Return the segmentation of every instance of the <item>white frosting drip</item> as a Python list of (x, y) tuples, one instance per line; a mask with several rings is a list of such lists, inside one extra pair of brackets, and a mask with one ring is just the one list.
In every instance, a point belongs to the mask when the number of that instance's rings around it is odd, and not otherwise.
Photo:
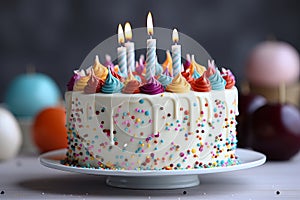
[[(164, 93), (164, 95), (152, 95), (136, 94), (132, 95), (122, 94), (96, 94), (88, 95), (77, 92), (66, 92), (67, 121), (67, 126), (73, 125), (75, 131), (82, 140), (83, 148), (73, 150), (76, 154), (83, 153), (83, 156), (77, 156), (78, 162), (84, 166), (87, 162), (92, 166), (99, 166), (98, 161), (108, 166), (115, 165), (128, 169), (134, 169), (142, 166), (159, 169), (172, 163), (180, 163), (183, 168), (193, 164), (197, 159), (204, 163), (211, 163), (217, 160), (212, 157), (215, 152), (213, 146), (219, 144), (221, 149), (225, 148), (224, 145), (229, 135), (230, 131), (235, 131), (235, 125), (231, 128), (224, 129), (225, 119), (235, 119), (235, 115), (238, 113), (237, 106), (237, 88), (228, 90), (207, 92), (193, 92), (180, 94)], [(221, 108), (217, 108), (215, 100), (223, 102), (224, 108), (224, 114), (216, 120), (213, 113), (216, 108), (218, 113)], [(89, 150), (90, 154), (94, 156), (93, 160), (85, 160), (85, 149)], [(71, 116), (79, 115), (81, 123), (70, 122)], [(218, 160), (227, 159), (229, 154), (224, 150), (224, 153), (218, 155)], [(195, 157), (186, 154), (187, 150), (196, 151)], [(85, 109), (90, 111), (85, 113), (77, 112), (82, 105)], [(110, 137), (103, 131), (107, 129), (110, 129)], [(105, 108), (105, 111), (95, 115), (101, 108)], [(219, 142), (215, 142), (216, 137), (222, 138)], [(200, 128), (205, 133), (196, 133)], [(200, 141), (196, 136), (203, 138)], [(181, 157), (180, 152), (186, 155)], [(235, 111), (230, 115), (230, 110)], [(202, 110), (205, 115), (200, 115)], [(81, 126), (82, 123), (89, 126)], [(219, 133), (224, 133), (220, 137)], [(172, 116), (168, 117), (169, 112)], [(90, 106), (84, 106), (85, 103)], [(185, 162), (181, 162), (184, 158)]]

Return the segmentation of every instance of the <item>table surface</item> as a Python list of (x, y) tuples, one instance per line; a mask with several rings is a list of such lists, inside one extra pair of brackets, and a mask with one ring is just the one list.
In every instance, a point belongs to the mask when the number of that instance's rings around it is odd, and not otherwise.
[(261, 166), (249, 169), (213, 174), (208, 174), (200, 175), (201, 184), (195, 187), (183, 189), (167, 190), (138, 190), (122, 189), (110, 187), (105, 184), (105, 176), (95, 176), (65, 172), (45, 167), (39, 163), (38, 156), (30, 155), (21, 155), (12, 160), (0, 162), (0, 199), (177, 199), (175, 200), (184, 199), (300, 199), (300, 180), (299, 176), (300, 164), (300, 152), (292, 160), (283, 162), (268, 162)]

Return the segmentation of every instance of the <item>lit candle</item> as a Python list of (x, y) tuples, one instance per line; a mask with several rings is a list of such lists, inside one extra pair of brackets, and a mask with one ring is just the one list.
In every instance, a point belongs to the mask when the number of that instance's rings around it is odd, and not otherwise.
[(127, 52), (127, 58), (128, 70), (130, 69), (132, 72), (135, 71), (135, 57), (134, 44), (135, 43), (131, 42), (132, 36), (132, 32), (131, 27), (129, 22), (126, 22), (125, 25), (125, 39), (128, 41), (125, 44), (125, 45)]
[(146, 63), (146, 79), (149, 80), (155, 74), (156, 56), (156, 39), (152, 39), (153, 31), (153, 24), (151, 12), (149, 12), (147, 18), (147, 30), (148, 34), (150, 37), (151, 38), (147, 39), (147, 46)]
[(173, 30), (172, 39), (175, 44), (173, 45), (172, 46), (172, 54), (173, 70), (173, 77), (176, 77), (181, 71), (181, 45), (178, 45), (177, 43), (179, 40), (178, 32), (177, 29), (175, 29)]
[(118, 29), (118, 41), (121, 46), (117, 48), (117, 56), (120, 72), (121, 76), (126, 77), (127, 77), (127, 60), (126, 49), (123, 45), (125, 40), (123, 30), (121, 24), (119, 24)]

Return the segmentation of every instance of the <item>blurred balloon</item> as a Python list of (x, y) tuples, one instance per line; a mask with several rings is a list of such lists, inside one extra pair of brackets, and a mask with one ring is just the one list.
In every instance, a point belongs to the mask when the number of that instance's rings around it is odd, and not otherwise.
[(33, 140), (40, 152), (45, 152), (57, 149), (66, 148), (67, 146), (67, 130), (65, 126), (66, 122), (66, 118), (65, 109), (61, 107), (50, 107), (42, 110), (35, 118), (33, 124)]
[(19, 151), (20, 148), (22, 143), (22, 136), (21, 131), (16, 119), (15, 118), (12, 114), (12, 113), (5, 109), (0, 107), (0, 160), (6, 160), (15, 157)]
[(57, 105), (59, 101), (60, 97), (60, 92), (58, 87), (54, 81), (48, 76), (44, 74), (38, 73), (29, 73), (23, 74), (18, 76), (13, 80), (9, 86), (5, 96), (5, 102), (8, 108), (15, 116), (20, 117), (33, 117), (42, 109), (46, 107)]
[(299, 55), (296, 49), (288, 43), (276, 41), (266, 41), (257, 45), (252, 51), (248, 59), (248, 62), (246, 66), (246, 76), (248, 81), (252, 84), (258, 86), (276, 87), (282, 82), (287, 85), (292, 84), (298, 82), (299, 78), (300, 64)]

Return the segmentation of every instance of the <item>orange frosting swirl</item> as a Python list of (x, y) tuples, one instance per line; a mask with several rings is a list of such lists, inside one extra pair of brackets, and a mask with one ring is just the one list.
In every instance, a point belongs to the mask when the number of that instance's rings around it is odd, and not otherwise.
[(223, 80), (224, 78), (226, 82), (225, 89), (230, 89), (235, 85), (235, 81), (233, 77), (228, 74), (224, 75), (226, 76), (222, 76), (223, 78)]
[(178, 73), (178, 75), (173, 79), (171, 84), (167, 85), (166, 90), (166, 91), (176, 93), (187, 93), (189, 92), (191, 87), (189, 83), (186, 80), (181, 74), (182, 73)]
[(140, 93), (140, 89), (138, 88), (142, 85), (141, 84), (138, 80), (130, 80), (123, 89), (122, 92), (128, 94), (133, 94)]
[(164, 72), (167, 68), (172, 77), (173, 67), (172, 68), (173, 64), (172, 57), (169, 51), (167, 49), (166, 54), (166, 59), (162, 65), (163, 69)]
[(201, 77), (193, 81), (191, 84), (192, 89), (197, 92), (207, 92), (211, 91), (212, 88), (209, 80), (206, 76), (205, 73), (201, 76)]
[(187, 70), (182, 72), (181, 71), (182, 76), (186, 79), (188, 83), (192, 83), (194, 80), (194, 79), (191, 75), (191, 73)]

